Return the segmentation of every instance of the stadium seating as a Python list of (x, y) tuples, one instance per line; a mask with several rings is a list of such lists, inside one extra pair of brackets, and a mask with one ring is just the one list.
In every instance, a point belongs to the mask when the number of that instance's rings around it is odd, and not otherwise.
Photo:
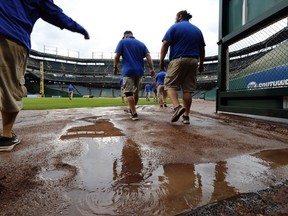
[[(25, 78), (28, 91), (29, 94), (39, 93), (39, 87), (35, 87), (35, 85), (39, 85), (42, 74), (40, 70), (40, 62), (44, 62), (44, 72), (45, 92), (47, 92), (45, 88), (55, 91), (62, 91), (63, 95), (67, 95), (66, 87), (71, 83), (76, 87), (79, 96), (87, 95), (95, 97), (117, 97), (121, 95), (120, 90), (120, 75), (114, 76), (113, 73), (113, 57), (105, 59), (101, 58), (94, 59), (96, 58), (87, 59), (63, 56), (35, 51), (36, 50), (31, 50), (30, 56), (28, 60), (28, 65)], [(287, 35), (287, 29), (286, 29), (268, 39), (241, 50), (229, 53), (230, 59), (229, 64), (231, 77), (236, 76), (243, 71), (249, 71), (248, 66), (262, 58), (273, 49), (264, 51), (262, 50), (268, 44), (272, 46), (276, 44), (278, 37), (284, 38), (282, 34)], [(197, 90), (193, 97), (196, 98), (201, 98), (205, 91), (213, 90), (217, 86), (218, 72), (218, 55), (214, 56), (209, 56), (205, 58), (204, 65), (205, 70), (200, 74), (197, 75)], [(147, 63), (145, 59), (144, 76), (142, 80), (142, 89), (140, 92), (140, 97), (145, 97), (144, 91), (144, 87), (147, 83), (151, 84), (155, 80), (150, 75), (150, 71)], [(159, 69), (159, 60), (154, 58), (153, 62), (157, 73)], [(121, 71), (122, 67), (121, 60), (118, 69)], [(287, 43), (283, 43), (285, 47)]]

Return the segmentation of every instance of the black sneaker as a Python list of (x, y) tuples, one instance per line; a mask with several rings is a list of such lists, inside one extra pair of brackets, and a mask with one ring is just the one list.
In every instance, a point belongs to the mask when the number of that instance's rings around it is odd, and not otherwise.
[(182, 114), (183, 116), (184, 111), (185, 113), (185, 108), (184, 108), (180, 105), (174, 109), (174, 113), (171, 119), (171, 122), (175, 122), (179, 120), (177, 119), (179, 119)]
[(163, 105), (161, 103), (160, 108), (163, 108)]
[(20, 143), (22, 141), (15, 135), (17, 134), (12, 133), (12, 137), (11, 138), (0, 136), (0, 151), (11, 151), (14, 147), (16, 145)]
[(131, 114), (130, 118), (134, 121), (139, 119), (137, 113), (133, 113), (135, 114)]
[(167, 107), (167, 105), (168, 104), (164, 103), (164, 107)]
[(190, 121), (189, 116), (184, 116), (183, 114), (182, 118), (182, 122), (185, 124), (190, 124)]

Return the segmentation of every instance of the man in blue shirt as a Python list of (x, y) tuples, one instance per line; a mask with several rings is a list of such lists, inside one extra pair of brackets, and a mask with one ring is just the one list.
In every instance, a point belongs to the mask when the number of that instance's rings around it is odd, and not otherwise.
[(167, 107), (166, 100), (167, 96), (167, 92), (164, 88), (164, 82), (166, 74), (166, 71), (159, 71), (156, 76), (155, 78), (155, 82), (157, 87), (158, 96), (160, 101), (160, 106), (161, 108), (166, 107)]
[[(165, 66), (164, 60), (170, 46), (169, 62), (165, 79), (165, 88), (174, 107), (174, 113), (171, 119), (171, 122), (176, 122), (183, 114), (183, 124), (190, 124), (189, 115), (192, 102), (192, 94), (196, 89), (196, 75), (199, 70), (200, 74), (203, 70), (203, 64), (205, 56), (205, 42), (201, 31), (198, 27), (188, 22), (193, 16), (185, 10), (176, 13), (175, 23), (168, 29), (163, 38), (160, 54), (160, 66), (161, 70), (164, 70)], [(182, 95), (183, 107), (179, 103), (177, 89), (181, 87), (183, 97)]]
[(70, 100), (72, 100), (74, 92), (74, 88), (72, 84), (71, 83), (68, 87), (68, 95)]
[(145, 86), (146, 100), (146, 101), (150, 101), (150, 94), (151, 88), (150, 84), (146, 84)]
[(136, 39), (131, 31), (125, 31), (122, 40), (120, 40), (117, 46), (115, 51), (114, 62), (114, 75), (117, 75), (119, 71), (118, 66), (120, 60), (120, 56), (122, 56), (122, 69), (123, 83), (124, 93), (126, 97), (129, 106), (130, 118), (133, 120), (138, 120), (138, 115), (136, 111), (136, 106), (138, 102), (139, 98), (139, 91), (141, 84), (141, 80), (144, 74), (144, 58), (146, 58), (148, 64), (151, 71), (151, 76), (155, 75), (153, 63), (151, 56), (149, 51), (144, 43)]
[(156, 88), (155, 82), (152, 82), (151, 87), (151, 91), (153, 94), (153, 98), (154, 102), (158, 102), (157, 90), (157, 86)]
[(0, 84), (0, 107), (2, 118), (2, 136), (0, 136), (0, 151), (7, 151), (12, 150), (14, 146), (20, 143), (20, 140), (12, 131), (15, 122), (18, 114), (22, 108), (22, 98), (26, 95), (27, 91), (25, 87), (25, 81), (24, 76), (26, 69), (29, 54), (31, 47), (30, 35), (31, 35), (34, 25), (39, 18), (41, 18), (45, 21), (62, 29), (66, 29), (75, 32), (81, 33), (85, 39), (89, 39), (89, 34), (82, 26), (63, 13), (62, 9), (53, 3), (53, 0), (13, 0), (5, 1), (1, 0), (0, 3)]

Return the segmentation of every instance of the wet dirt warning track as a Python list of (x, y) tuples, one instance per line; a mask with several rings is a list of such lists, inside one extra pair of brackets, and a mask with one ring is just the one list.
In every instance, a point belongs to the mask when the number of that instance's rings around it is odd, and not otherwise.
[(181, 121), (170, 123), (172, 108), (161, 109), (158, 105), (137, 106), (139, 121), (132, 121), (122, 107), (67, 109), (59, 110), (21, 111), (15, 127), (15, 133), (22, 139), (22, 143), (17, 146), (10, 152), (0, 152), (0, 216), (40, 216), (69, 215), (73, 216), (92, 215), (133, 215), (146, 216), (159, 215), (163, 216), (182, 215), (288, 215), (288, 182), (288, 122), (278, 122), (238, 115), (215, 113), (215, 102), (196, 100), (192, 105), (190, 125), (184, 125)]

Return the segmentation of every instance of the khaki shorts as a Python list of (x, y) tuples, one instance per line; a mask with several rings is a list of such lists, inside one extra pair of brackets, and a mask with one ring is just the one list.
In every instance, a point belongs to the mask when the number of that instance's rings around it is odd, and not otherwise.
[(28, 52), (26, 47), (22, 46), (15, 42), (0, 36), (0, 110), (6, 112), (18, 112), (23, 108), (22, 102), (22, 98), (27, 95), (27, 90), (25, 86), (25, 80), (24, 75), (26, 70), (28, 58)]
[(162, 96), (163, 97), (167, 97), (167, 92), (164, 88), (164, 85), (158, 85), (157, 89), (158, 97)]
[(123, 90), (124, 94), (130, 92), (134, 93), (132, 94), (138, 93), (141, 85), (142, 79), (142, 77), (134, 76), (136, 77), (124, 77), (123, 82)]
[(121, 97), (125, 97), (123, 85), (121, 88)]
[(167, 71), (164, 82), (165, 88), (166, 90), (170, 88), (176, 89), (181, 88), (183, 93), (184, 92), (188, 92), (193, 93), (196, 89), (196, 76), (198, 69), (198, 59), (194, 58), (190, 58), (183, 57), (176, 59), (175, 59), (171, 61), (168, 65)]

